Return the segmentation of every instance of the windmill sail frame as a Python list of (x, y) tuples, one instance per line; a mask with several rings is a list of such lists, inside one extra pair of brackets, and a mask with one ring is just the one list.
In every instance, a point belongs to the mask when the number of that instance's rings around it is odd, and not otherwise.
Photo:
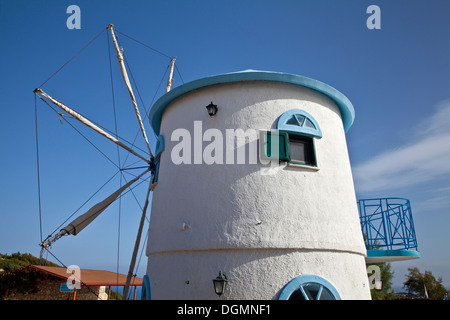
[[(36, 88), (33, 92), (41, 97), (42, 100), (48, 100), (80, 122), (108, 139), (123, 149), (147, 163), (147, 170), (86, 211), (60, 230), (56, 235), (50, 236), (39, 244), (41, 247), (41, 258), (45, 249), (48, 249), (53, 243), (62, 237), (71, 234), (75, 236), (91, 223), (117, 199), (122, 196), (123, 192), (150, 171), (152, 176), (150, 180), (148, 189), (138, 231), (137, 236), (124, 291), (124, 299), (126, 299), (134, 268), (141, 237), (150, 195), (158, 183), (153, 181), (153, 177), (156, 169), (155, 162), (139, 110), (127, 72), (124, 62), (124, 57), (115, 34), (113, 25), (111, 24), (106, 27), (110, 32), (116, 52), (122, 76), (129, 93), (142, 135), (145, 141), (149, 154), (149, 158), (138, 153), (110, 134), (106, 132), (82, 115), (55, 98), (51, 96), (40, 88)], [(173, 81), (173, 75), (176, 57), (171, 58), (171, 65), (166, 87), (166, 93), (170, 91)]]

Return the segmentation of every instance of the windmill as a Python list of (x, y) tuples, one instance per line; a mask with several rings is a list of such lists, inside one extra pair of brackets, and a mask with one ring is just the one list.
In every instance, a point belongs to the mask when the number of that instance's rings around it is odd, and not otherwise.
[[(46, 250), (59, 239), (68, 235), (77, 235), (92, 222), (128, 189), (145, 175), (150, 172), (151, 176), (146, 195), (133, 252), (123, 296), (126, 299), (134, 270), (144, 223), (151, 193), (157, 185), (153, 178), (155, 171), (155, 161), (143, 123), (142, 118), (130, 80), (124, 60), (124, 56), (117, 39), (114, 27), (111, 23), (103, 31), (108, 30), (112, 39), (117, 57), (122, 77), (127, 89), (139, 126), (139, 130), (145, 142), (148, 154), (137, 151), (90, 120), (78, 112), (63, 103), (58, 99), (45, 92), (39, 87), (34, 90), (35, 95), (45, 102), (49, 102), (62, 110), (65, 114), (57, 113), (61, 116), (69, 115), (85, 126), (99, 134), (131, 155), (143, 161), (146, 165), (141, 168), (145, 170), (133, 179), (129, 181), (103, 200), (99, 202), (62, 228), (55, 234), (50, 235), (39, 244), (41, 248), (41, 258)], [(166, 93), (170, 91), (173, 81), (173, 76), (175, 64), (175, 58), (171, 58), (169, 75), (166, 87)]]
[[(358, 211), (345, 134), (353, 122), (355, 113), (351, 101), (336, 89), (320, 81), (302, 76), (270, 71), (248, 70), (211, 76), (186, 83), (169, 92), (172, 84), (175, 58), (171, 58), (170, 69), (165, 94), (153, 104), (148, 116), (157, 141), (155, 151), (151, 150), (130, 81), (124, 57), (112, 26), (108, 26), (117, 55), (121, 73), (139, 125), (138, 134), (144, 139), (146, 146), (138, 150), (131, 148), (116, 135), (108, 132), (44, 91), (41, 86), (35, 90), (36, 96), (53, 104), (130, 155), (144, 161), (143, 172), (54, 234), (41, 242), (43, 252), (58, 239), (69, 234), (76, 235), (134, 184), (142, 183), (145, 174), (151, 174), (125, 289), (126, 296), (133, 271), (150, 194), (152, 194), (152, 214), (146, 253), (148, 258), (147, 271), (143, 278), (142, 299), (209, 299), (213, 297), (236, 299), (299, 299), (303, 298), (330, 299), (370, 299), (365, 257), (381, 262), (392, 259), (418, 257), (418, 252), (406, 250), (375, 250), (373, 257), (364, 242)], [(381, 210), (410, 222), (407, 234), (402, 235), (403, 242), (409, 245), (413, 232), (409, 205), (386, 201), (389, 210)], [(368, 211), (365, 226), (368, 230), (376, 229), (375, 241), (382, 237), (381, 226), (373, 217), (377, 212)], [(211, 281), (229, 284), (229, 290), (212, 290)], [(183, 155), (183, 161), (173, 160), (174, 150)], [(266, 159), (277, 165), (268, 172)], [(191, 137), (193, 137), (194, 164), (191, 160)], [(400, 218), (392, 225), (398, 235)], [(251, 156), (259, 153), (260, 161), (253, 161)], [(173, 150), (166, 155), (161, 156), (164, 149)], [(157, 187), (158, 175), (164, 176)], [(164, 136), (172, 138), (164, 145)], [(225, 166), (222, 151), (226, 147)], [(173, 139), (175, 131), (181, 139)], [(376, 206), (382, 209), (385, 201)], [(203, 142), (212, 142), (203, 148)]]

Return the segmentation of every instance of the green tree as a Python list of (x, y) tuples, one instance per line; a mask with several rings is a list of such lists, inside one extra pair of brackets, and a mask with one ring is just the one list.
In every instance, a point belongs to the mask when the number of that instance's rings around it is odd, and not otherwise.
[(448, 292), (442, 284), (442, 277), (435, 278), (431, 271), (426, 271), (422, 274), (417, 267), (413, 268), (408, 268), (409, 274), (406, 275), (407, 279), (403, 284), (409, 293), (413, 293), (417, 294), (421, 296), (426, 296), (425, 289), (429, 299), (434, 300), (439, 300), (443, 299), (444, 295)]
[(39, 265), (54, 266), (58, 266), (58, 265), (47, 260), (38, 258), (28, 253), (21, 254), (20, 252), (10, 254), (0, 254), (0, 268), (5, 272), (11, 271), (30, 265)]
[(371, 289), (372, 300), (391, 300), (395, 299), (395, 294), (392, 286), (393, 284), (392, 280), (395, 273), (391, 269), (391, 265), (388, 263), (380, 263), (376, 264), (380, 269), (380, 278), (382, 282), (382, 290)]

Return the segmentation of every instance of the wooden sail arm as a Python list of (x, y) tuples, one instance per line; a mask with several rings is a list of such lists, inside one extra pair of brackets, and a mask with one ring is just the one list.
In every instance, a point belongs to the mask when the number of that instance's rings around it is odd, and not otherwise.
[(111, 135), (104, 131), (87, 119), (80, 114), (76, 112), (56, 99), (52, 97), (43, 91), (39, 87), (33, 91), (36, 93), (47, 99), (60, 108), (69, 114), (82, 123), (99, 133), (110, 140), (129, 152), (143, 160), (148, 163), (151, 163), (151, 160), (147, 159), (136, 152)]
[(167, 83), (166, 88), (166, 93), (168, 93), (171, 89), (171, 88), (173, 81), (173, 76), (174, 68), (176, 57), (173, 57), (171, 61), (171, 66)]
[(146, 143), (150, 156), (153, 157), (149, 144), (145, 130), (142, 120), (132, 88), (129, 79), (124, 63), (123, 54), (120, 49), (115, 35), (113, 26), (111, 23), (107, 28), (110, 30), (113, 41), (117, 55), (122, 75), (128, 90), (130, 97), (132, 101), (137, 118), (140, 128), (142, 134)]

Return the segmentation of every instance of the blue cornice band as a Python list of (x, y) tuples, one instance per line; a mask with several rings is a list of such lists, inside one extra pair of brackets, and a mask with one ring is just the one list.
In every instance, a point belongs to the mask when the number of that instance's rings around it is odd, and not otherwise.
[(157, 100), (152, 107), (149, 114), (150, 123), (156, 135), (159, 135), (162, 115), (166, 107), (175, 99), (191, 91), (204, 87), (225, 83), (247, 81), (269, 81), (289, 83), (310, 88), (319, 92), (331, 98), (336, 103), (340, 110), (345, 132), (347, 132), (353, 123), (355, 115), (354, 107), (348, 98), (336, 89), (320, 81), (302, 76), (291, 74), (267, 71), (249, 70), (244, 71), (224, 74), (207, 77), (192, 81), (175, 88), (164, 95)]

